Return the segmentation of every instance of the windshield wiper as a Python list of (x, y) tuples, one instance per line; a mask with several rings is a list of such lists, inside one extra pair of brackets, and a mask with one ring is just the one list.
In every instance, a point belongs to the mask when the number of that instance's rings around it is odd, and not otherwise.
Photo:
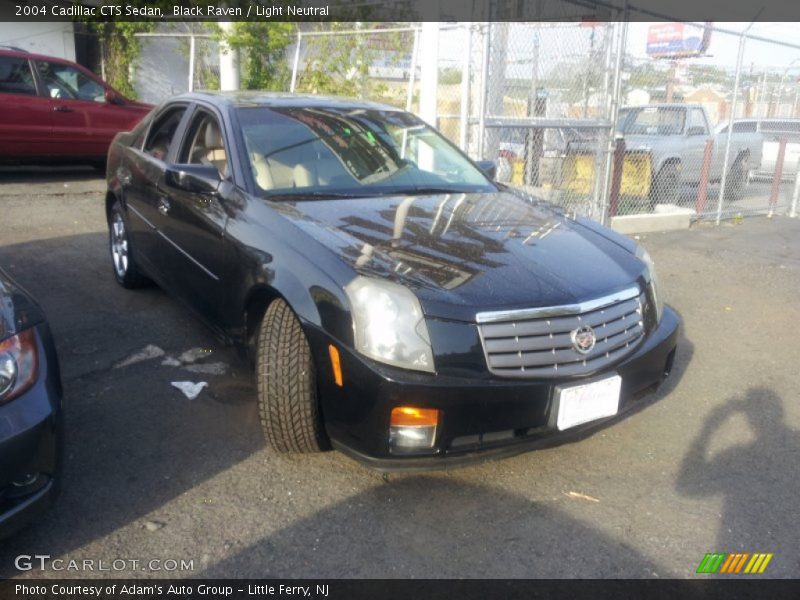
[(408, 195), (431, 194), (446, 194), (469, 193), (479, 193), (479, 191), (444, 187), (411, 187), (409, 188), (404, 188), (397, 191), (394, 193)]

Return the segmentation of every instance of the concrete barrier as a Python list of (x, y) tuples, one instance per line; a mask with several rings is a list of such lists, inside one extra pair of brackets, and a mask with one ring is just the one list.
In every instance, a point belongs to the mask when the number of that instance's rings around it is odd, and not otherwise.
[(655, 213), (618, 216), (612, 217), (610, 223), (612, 229), (623, 234), (643, 233), (687, 229), (691, 226), (692, 217), (696, 214), (694, 210), (667, 204), (660, 204), (655, 207)]

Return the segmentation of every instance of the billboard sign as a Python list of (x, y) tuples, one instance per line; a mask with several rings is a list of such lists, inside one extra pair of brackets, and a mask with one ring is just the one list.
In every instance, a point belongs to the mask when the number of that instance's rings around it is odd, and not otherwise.
[(702, 54), (706, 51), (710, 38), (711, 28), (708, 22), (704, 28), (693, 24), (678, 22), (652, 24), (648, 29), (647, 44), (647, 55), (656, 58), (677, 58), (697, 56)]

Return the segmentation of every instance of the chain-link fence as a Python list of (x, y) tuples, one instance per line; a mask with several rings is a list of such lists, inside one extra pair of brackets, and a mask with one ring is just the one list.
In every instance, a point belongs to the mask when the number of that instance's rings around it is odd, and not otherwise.
[(419, 32), (417, 28), (407, 26), (355, 27), (355, 23), (343, 23), (333, 28), (328, 24), (299, 31), (292, 53), (293, 62), (290, 91), (301, 93), (325, 94), (365, 99), (385, 103), (399, 107), (414, 108), (413, 82), (416, 66)]
[[(604, 221), (613, 216), (651, 212), (690, 211), (695, 218), (716, 220), (752, 214), (791, 212), (797, 203), (800, 150), (800, 46), (706, 24), (670, 23), (494, 23), (440, 24), (436, 55), (435, 124), (443, 134), (474, 158), (496, 161), (498, 179), (524, 188), (570, 210)], [(434, 57), (423, 51), (422, 28), (415, 24), (301, 24), (295, 41), (286, 51), (292, 91), (357, 97), (422, 112), (422, 98), (432, 90), (421, 82), (421, 73)], [(145, 35), (137, 82), (142, 99), (153, 101), (190, 89), (217, 88), (219, 81), (219, 48), (215, 38), (196, 31)]]
[(475, 141), (471, 150), (482, 158), (497, 161), (499, 180), (523, 187), (535, 194), (572, 210), (598, 219), (602, 217), (602, 203), (605, 192), (607, 150), (612, 130), (613, 42), (620, 32), (613, 24), (545, 23), (491, 23), (476, 32), (482, 49), (481, 101), (471, 134)]
[[(796, 75), (800, 72), (800, 47), (756, 38), (744, 38), (741, 34), (706, 25), (662, 24), (651, 26), (645, 53), (629, 47), (625, 59), (621, 102), (626, 105), (619, 113), (617, 130), (621, 132), (625, 156), (640, 154), (648, 161), (650, 186), (647, 195), (630, 193), (624, 184), (617, 201), (612, 201), (612, 213), (620, 214), (681, 209), (693, 211), (699, 218), (721, 218), (786, 211), (790, 209), (800, 149), (800, 116), (796, 99), (799, 89)], [(697, 33), (683, 36), (706, 41), (706, 52), (680, 57), (659, 52), (658, 36), (671, 36), (677, 25)]]
[(138, 97), (145, 102), (157, 103), (171, 96), (195, 90), (210, 89), (219, 89), (220, 77), (219, 43), (213, 34), (200, 31), (171, 31), (137, 34), (141, 50), (134, 79), (134, 84)]

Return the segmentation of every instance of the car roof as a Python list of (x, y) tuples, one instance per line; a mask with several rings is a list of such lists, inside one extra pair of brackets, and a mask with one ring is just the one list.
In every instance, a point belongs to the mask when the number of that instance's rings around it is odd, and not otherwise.
[(699, 103), (651, 103), (653, 104), (637, 105), (625, 105), (620, 107), (620, 109), (636, 109), (659, 108), (681, 109), (686, 108), (703, 108), (703, 105)]
[(301, 108), (316, 107), (397, 111), (402, 109), (384, 104), (363, 100), (339, 97), (277, 92), (253, 91), (238, 91), (228, 92), (206, 91), (199, 91), (180, 95), (171, 99), (170, 102), (180, 100), (203, 101), (220, 107), (239, 108), (268, 107), (296, 107)]
[(0, 44), (0, 56), (8, 56), (27, 59), (55, 61), (67, 64), (73, 65), (77, 64), (73, 61), (59, 57), (33, 53), (27, 51), (23, 49), (18, 49), (13, 47)]

